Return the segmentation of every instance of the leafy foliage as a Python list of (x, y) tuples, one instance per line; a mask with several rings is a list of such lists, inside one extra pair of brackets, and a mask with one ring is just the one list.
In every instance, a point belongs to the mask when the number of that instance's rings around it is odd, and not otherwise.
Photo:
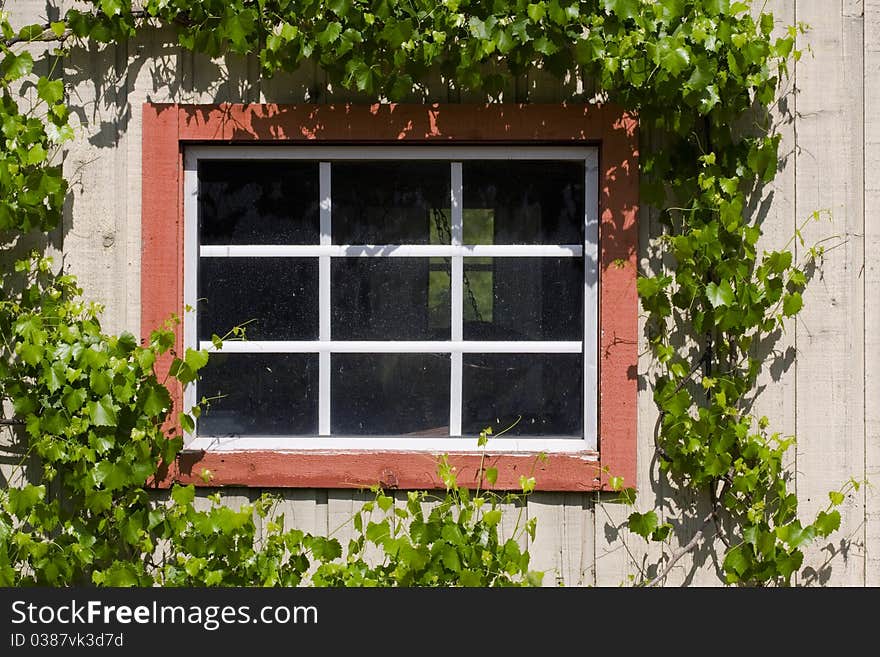
[[(147, 344), (139, 345), (133, 335), (108, 336), (100, 331), (98, 305), (82, 303), (73, 276), (55, 273), (50, 260), (35, 256), (15, 266), (26, 287), (18, 299), (0, 301), (0, 322), (4, 365), (0, 386), (24, 424), (27, 441), (20, 465), (40, 468), (23, 486), (0, 489), (0, 584), (7, 586), (37, 585), (170, 586), (250, 586), (254, 585), (377, 586), (527, 585), (540, 580), (540, 574), (528, 571), (529, 557), (514, 537), (500, 539), (500, 496), (485, 493), (474, 496), (457, 486), (454, 471), (444, 462), (441, 474), (449, 487), (446, 495), (430, 500), (427, 492), (412, 493), (403, 507), (381, 491), (352, 518), (356, 536), (344, 555), (338, 540), (286, 528), (270, 494), (237, 510), (221, 504), (219, 495), (210, 496), (207, 510), (196, 509), (194, 487), (174, 485), (165, 501), (149, 491), (182, 449), (182, 438), (166, 431), (173, 404), (165, 383), (156, 376), (157, 362), (174, 353), (174, 321), (152, 333)], [(187, 349), (183, 358), (173, 358), (170, 370), (181, 383), (190, 383), (207, 361), (207, 353)], [(384, 553), (384, 559), (372, 564), (363, 554), (369, 543)], [(535, 533), (534, 523), (514, 531)], [(382, 517), (364, 522), (377, 509)]]
[[(182, 47), (209, 55), (254, 54), (267, 77), (314, 60), (338, 83), (383, 99), (399, 99), (418, 91), (429, 72), (438, 71), (451, 85), (500, 97), (506, 77), (535, 69), (597, 81), (599, 96), (637, 113), (642, 127), (661, 145), (640, 154), (642, 201), (657, 208), (663, 229), (657, 245), (675, 263), (668, 272), (642, 273), (637, 282), (658, 373), (653, 396), (660, 412), (655, 438), (661, 469), (680, 484), (707, 497), (730, 528), (723, 568), (727, 583), (787, 584), (802, 565), (804, 545), (837, 529), (844, 491), (832, 491), (829, 507), (804, 526), (797, 515), (797, 496), (789, 492), (783, 458), (793, 439), (768, 431), (768, 421), (750, 416), (748, 401), (762, 366), (755, 350), (801, 310), (809, 269), (822, 254), (821, 247), (808, 249), (806, 262), (795, 263), (791, 249), (758, 252), (761, 227), (745, 212), (750, 198), (776, 175), (780, 137), (771, 127), (768, 111), (799, 52), (796, 41), (806, 25), (776, 28), (773, 15), (728, 0), (257, 0), (103, 0), (88, 0), (56, 22), (13, 29), (3, 15), (0, 177), (0, 230), (49, 230), (57, 224), (67, 186), (53, 155), (71, 134), (61, 81), (38, 75), (36, 107), (22, 114), (9, 89), (33, 72), (33, 58), (17, 44), (39, 41), (114, 43), (132, 37), (145, 25), (171, 25)], [(20, 295), (4, 282), (0, 331), (4, 340), (0, 392), (26, 424), (30, 450), (42, 460), (44, 483), (6, 492), (0, 535), (0, 569), (6, 581), (28, 576), (35, 582), (143, 583), (155, 577), (167, 583), (256, 581), (293, 584), (306, 570), (307, 553), (320, 562), (312, 582), (329, 584), (442, 583), (495, 583), (526, 574), (527, 558), (509, 542), (495, 542), (497, 508), (450, 485), (449, 496), (425, 518), (418, 493), (401, 509), (379, 492), (374, 505), (392, 515), (377, 522), (355, 518), (363, 532), (342, 564), (333, 540), (277, 531), (259, 551), (248, 517), (270, 513), (262, 500), (251, 509), (196, 512), (179, 488), (168, 509), (148, 508), (142, 485), (173, 457), (180, 437), (161, 438), (171, 400), (152, 366), (174, 344), (170, 327), (155, 332), (143, 347), (131, 336), (101, 335), (95, 309), (78, 303), (73, 278), (49, 276), (49, 264), (35, 260), (20, 269), (29, 278)], [(630, 515), (630, 530), (651, 540), (666, 541), (670, 527), (650, 511)], [(193, 381), (206, 358), (195, 351), (173, 361), (172, 373), (184, 383)], [(156, 571), (134, 558), (176, 539), (175, 549)], [(367, 566), (361, 555), (367, 543), (381, 547), (387, 558), (382, 567)], [(115, 559), (109, 546), (118, 544), (131, 559)], [(59, 499), (83, 509), (83, 517), (67, 512)], [(297, 565), (292, 572), (279, 568), (284, 558)], [(533, 490), (535, 480), (523, 479), (523, 491)], [(745, 118), (756, 127), (742, 131)]]

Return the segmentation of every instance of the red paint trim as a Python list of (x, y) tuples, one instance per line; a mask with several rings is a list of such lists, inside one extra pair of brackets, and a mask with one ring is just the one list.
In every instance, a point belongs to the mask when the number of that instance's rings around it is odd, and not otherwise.
[[(393, 105), (212, 105), (190, 106), (147, 103), (143, 109), (143, 184), (142, 331), (143, 337), (173, 314), (182, 315), (183, 279), (182, 148), (187, 143), (247, 143), (257, 141), (277, 143), (509, 143), (596, 144), (600, 151), (600, 254), (599, 453), (549, 454), (545, 462), (537, 462), (534, 454), (495, 454), (486, 458), (499, 472), (496, 489), (518, 489), (520, 475), (534, 472), (539, 490), (580, 491), (606, 489), (609, 475), (623, 477), (627, 485), (634, 485), (636, 477), (638, 299), (636, 289), (638, 186), (638, 120), (612, 105)], [(191, 452), (180, 456), (179, 471), (165, 479), (204, 484), (200, 474), (205, 468), (214, 474), (210, 485), (358, 488), (379, 484), (402, 489), (443, 487), (436, 473), (436, 455), (413, 452), (247, 452)], [(459, 484), (473, 486), (480, 461), (480, 455), (452, 453), (449, 460), (459, 468)], [(172, 391), (176, 403), (181, 403), (180, 389)]]
[[(293, 452), (250, 451), (246, 452), (198, 452), (184, 454), (179, 460), (178, 482), (204, 485), (203, 470), (211, 471), (212, 484), (251, 486), (366, 489), (377, 484), (390, 489), (429, 489), (443, 487), (438, 476), (438, 455), (422, 452), (390, 452), (374, 451), (352, 452)], [(582, 456), (554, 455), (544, 462), (535, 454), (515, 455), (487, 454), (484, 459), (478, 454), (451, 453), (448, 458), (451, 466), (456, 468), (457, 481), (461, 487), (477, 488), (479, 470), (494, 467), (499, 471), (493, 490), (514, 490), (520, 488), (520, 476), (535, 477), (539, 489), (588, 491), (598, 489), (599, 464)], [(484, 479), (479, 488), (488, 488)]]
[[(183, 255), (182, 152), (178, 132), (178, 114), (175, 108), (147, 103), (143, 107), (142, 148), (142, 226), (141, 309), (141, 337), (147, 342), (152, 331), (163, 327), (174, 316), (183, 317)], [(174, 379), (168, 379), (167, 383), (174, 408), (181, 409), (183, 400), (182, 386)], [(165, 379), (173, 359), (174, 353), (167, 353), (156, 363), (156, 371), (160, 380)], [(178, 330), (175, 351), (182, 353), (182, 331)], [(179, 431), (176, 414), (168, 429)]]

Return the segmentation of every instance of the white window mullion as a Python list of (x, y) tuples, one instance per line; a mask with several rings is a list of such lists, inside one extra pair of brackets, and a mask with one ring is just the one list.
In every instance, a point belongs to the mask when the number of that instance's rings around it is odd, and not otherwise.
[[(457, 353), (582, 353), (583, 341), (432, 341), (428, 340), (412, 341), (351, 340), (341, 341), (272, 341), (231, 340), (224, 342), (222, 349), (224, 353), (316, 353), (322, 351), (337, 353)], [(201, 341), (198, 348), (215, 351), (213, 344), (209, 341)]]
[(585, 160), (585, 205), (584, 262), (584, 345), (583, 349), (584, 415), (584, 439), (588, 449), (598, 449), (598, 369), (597, 365), (599, 357), (598, 332), (599, 288), (599, 259), (598, 242), (599, 238), (598, 165), (598, 154), (592, 150)]
[[(451, 338), (453, 342), (461, 342), (463, 338), (463, 256), (454, 254), (451, 258), (450, 276), (451, 318)], [(450, 419), (449, 432), (450, 436), (460, 436), (462, 432), (462, 395), (463, 357), (460, 351), (451, 353), (450, 380)], [(451, 247), (461, 247), (463, 240), (463, 199), (462, 166), (461, 162), (451, 162)]]
[[(185, 265), (184, 282), (184, 305), (192, 309), (185, 312), (183, 320), (184, 346), (198, 349), (197, 322), (198, 274), (199, 261), (198, 216), (198, 161), (191, 153), (187, 153), (185, 159), (184, 182), (184, 261)], [(184, 391), (184, 412), (194, 406), (198, 398), (196, 385), (188, 385)]]
[[(322, 346), (319, 357), (319, 436), (329, 436), (331, 424), (330, 356), (329, 345), (331, 338), (331, 255), (319, 255), (319, 340)], [(320, 243), (323, 248), (331, 245), (332, 237), (331, 166), (329, 162), (321, 162), (319, 166), (320, 206)]]
[(199, 256), (216, 258), (245, 257), (378, 257), (387, 258), (406, 257), (582, 257), (583, 249), (581, 244), (563, 245), (516, 244), (494, 245), (383, 244), (357, 245), (333, 245), (328, 243), (316, 245), (266, 245), (262, 244), (242, 245), (202, 245), (199, 249)]
[(463, 369), (463, 356), (461, 351), (450, 353), (451, 362), (450, 373), (450, 417), (449, 436), (458, 436), (462, 435), (462, 403), (463, 387), (462, 383)]

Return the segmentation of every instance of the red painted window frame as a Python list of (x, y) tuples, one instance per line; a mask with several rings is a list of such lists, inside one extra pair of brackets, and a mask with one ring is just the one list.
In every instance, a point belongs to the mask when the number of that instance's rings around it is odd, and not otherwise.
[[(567, 491), (607, 490), (610, 476), (623, 477), (627, 486), (635, 483), (637, 436), (637, 314), (636, 272), (638, 245), (638, 123), (635, 117), (611, 105), (543, 104), (431, 105), (384, 104), (296, 105), (252, 104), (183, 105), (146, 103), (143, 107), (142, 186), (141, 334), (146, 336), (173, 315), (183, 317), (183, 151), (190, 144), (316, 143), (337, 144), (384, 144), (393, 143), (593, 145), (599, 147), (600, 259), (598, 452), (550, 453), (543, 462), (534, 454), (493, 452), (490, 445), (484, 460), (475, 452), (448, 452), (449, 461), (457, 469), (459, 485), (475, 486), (480, 466), (499, 469), (495, 490), (518, 489), (520, 475), (534, 475), (538, 490)], [(160, 485), (174, 481), (214, 486), (367, 488), (378, 483), (386, 488), (415, 489), (443, 488), (436, 469), (438, 453), (367, 450), (329, 451), (183, 451)], [(180, 386), (170, 389), (176, 408), (180, 409), (183, 397)], [(161, 375), (171, 365), (168, 357), (158, 364)], [(178, 331), (176, 351), (182, 353), (182, 331)], [(200, 475), (207, 468), (214, 477), (206, 483)]]

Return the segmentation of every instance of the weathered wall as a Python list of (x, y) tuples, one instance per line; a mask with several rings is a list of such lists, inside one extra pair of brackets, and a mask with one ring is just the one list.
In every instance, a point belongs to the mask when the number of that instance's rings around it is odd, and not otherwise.
[[(813, 211), (828, 211), (831, 218), (804, 227), (805, 248), (795, 242), (797, 253), (827, 237), (825, 261), (806, 289), (804, 310), (772, 346), (755, 408), (769, 417), (773, 428), (799, 440), (790, 453), (790, 472), (806, 518), (827, 503), (827, 493), (851, 478), (880, 482), (880, 378), (875, 372), (880, 363), (880, 263), (880, 155), (880, 85), (870, 84), (880, 78), (880, 0), (767, 0), (780, 30), (800, 20), (811, 27), (798, 46), (809, 51), (795, 67), (774, 114), (783, 135), (781, 172), (752, 209), (762, 218), (767, 247), (785, 245)], [(141, 108), (142, 102), (331, 102), (364, 100), (328, 86), (320, 70), (308, 65), (296, 74), (261, 81), (255, 59), (215, 60), (179, 51), (168, 32), (153, 30), (124, 46), (73, 50), (63, 73), (77, 117), (77, 140), (66, 150), (65, 171), (74, 184), (62, 232), (64, 263), (79, 277), (87, 296), (106, 304), (105, 329), (139, 331)], [(616, 586), (628, 584), (660, 554), (619, 529), (629, 510), (595, 494), (535, 493), (524, 510), (511, 509), (504, 526), (511, 527), (517, 515), (539, 519), (536, 539), (529, 545), (534, 567), (547, 570), (547, 584)], [(841, 530), (809, 550), (800, 584), (841, 586), (880, 586), (880, 494), (868, 485), (845, 500)], [(307, 531), (328, 532), (342, 526), (365, 495), (345, 490), (289, 490), (281, 492), (288, 521)], [(639, 437), (640, 511), (669, 494), (669, 485), (658, 477), (651, 450), (656, 411), (651, 398), (649, 359), (640, 360)], [(538, 73), (511, 82), (504, 99), (520, 102), (556, 102), (578, 90), (576, 83), (562, 84)], [(720, 583), (714, 549), (702, 548), (680, 561), (667, 580), (670, 585), (712, 586)], [(17, 0), (7, 4), (16, 24), (39, 22), (58, 14), (43, 0)], [(641, 266), (654, 267), (650, 239), (659, 233), (654, 218), (643, 211), (640, 228)], [(662, 512), (675, 527), (673, 543), (686, 544), (696, 528), (679, 522), (676, 507), (666, 500)], [(483, 101), (481, 97), (450, 93), (438, 79), (424, 100), (444, 102)], [(238, 489), (224, 492), (229, 504), (253, 499), (257, 491)]]

